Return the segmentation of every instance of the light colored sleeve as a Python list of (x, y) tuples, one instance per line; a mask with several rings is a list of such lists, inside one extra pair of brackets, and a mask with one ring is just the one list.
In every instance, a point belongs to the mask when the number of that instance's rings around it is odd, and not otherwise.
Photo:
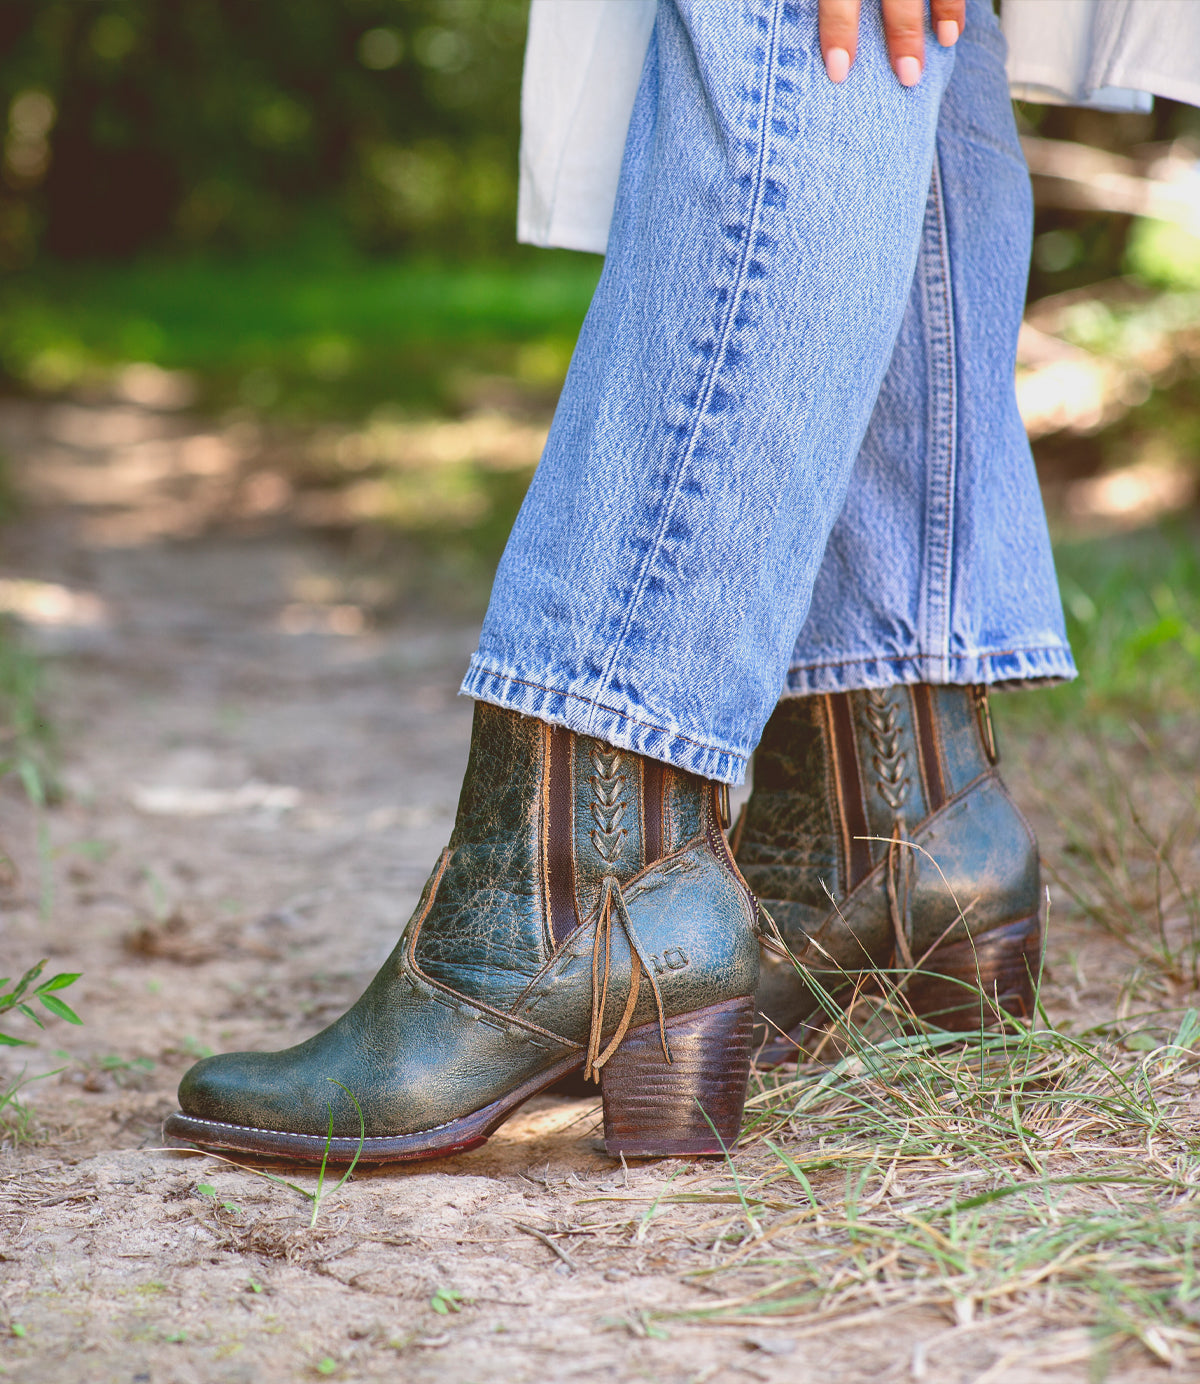
[(629, 122), (655, 18), (657, 0), (532, 0), (522, 88), (518, 238), (521, 242), (604, 253)]
[(1150, 110), (1154, 94), (1200, 106), (1200, 0), (1001, 0), (1001, 22), (1008, 45), (1008, 73), (1011, 91), (1016, 98), (1055, 104), (1086, 105), (1115, 110)]

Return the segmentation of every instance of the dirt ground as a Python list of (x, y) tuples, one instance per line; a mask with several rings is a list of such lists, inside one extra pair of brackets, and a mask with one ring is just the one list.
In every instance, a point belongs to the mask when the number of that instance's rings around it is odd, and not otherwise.
[[(731, 1221), (728, 1205), (656, 1203), (665, 1190), (729, 1188), (727, 1172), (703, 1163), (613, 1163), (597, 1143), (598, 1102), (539, 1097), (478, 1151), (442, 1162), (362, 1173), (322, 1203), (313, 1229), (308, 1202), (289, 1188), (207, 1157), (161, 1149), (161, 1127), (182, 1071), (204, 1051), (291, 1044), (339, 1014), (389, 951), (449, 830), (466, 751), (471, 707), (455, 693), (476, 629), (426, 615), (376, 624), (346, 597), (346, 549), (278, 521), (254, 523), (253, 458), (218, 430), (126, 403), (38, 405), (8, 401), (0, 414), (0, 436), (28, 505), (5, 531), (1, 578), (47, 660), (64, 795), (47, 815), (48, 850), (15, 783), (0, 788), (0, 842), (19, 867), (0, 914), (0, 950), (9, 973), (41, 957), (83, 977), (67, 995), (85, 1026), (53, 1025), (28, 1070), (64, 1069), (25, 1090), (34, 1128), (0, 1154), (0, 1375), (19, 1381), (177, 1381), (382, 1377), (463, 1384), (534, 1380), (985, 1380), (1087, 1378), (1087, 1349), (1055, 1355), (1045, 1371), (1021, 1360), (1021, 1324), (984, 1329), (926, 1309), (835, 1329), (794, 1319), (770, 1327), (666, 1322), (646, 1314), (699, 1308), (714, 1297), (690, 1271), (712, 1263)], [(249, 493), (238, 524), (190, 520)], [(1135, 1353), (1121, 1377), (1162, 1374)]]

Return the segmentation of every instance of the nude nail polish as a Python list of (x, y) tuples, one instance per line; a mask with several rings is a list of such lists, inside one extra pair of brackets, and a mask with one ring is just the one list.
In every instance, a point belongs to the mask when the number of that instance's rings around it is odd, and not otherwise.
[(947, 20), (938, 21), (936, 31), (939, 44), (944, 47), (954, 46), (959, 36), (959, 26), (955, 21)]
[(840, 47), (835, 47), (828, 50), (825, 56), (825, 64), (827, 73), (831, 81), (835, 83), (841, 83), (846, 79), (850, 66), (850, 59), (848, 51)]
[(915, 57), (905, 56), (897, 60), (895, 68), (898, 79), (903, 86), (908, 87), (916, 85), (920, 80), (922, 68), (920, 62)]

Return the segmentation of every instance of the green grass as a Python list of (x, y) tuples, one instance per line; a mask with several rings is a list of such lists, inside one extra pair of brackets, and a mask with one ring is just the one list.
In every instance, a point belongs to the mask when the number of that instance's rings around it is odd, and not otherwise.
[[(808, 1336), (851, 1324), (868, 1331), (931, 1308), (957, 1327), (984, 1328), (1012, 1365), (1042, 1363), (1057, 1350), (1091, 1362), (1094, 1377), (1103, 1377), (1113, 1352), (1130, 1344), (1175, 1367), (1200, 1358), (1200, 1282), (1195, 1259), (1200, 1160), (1187, 1104), (1200, 1044), (1200, 1017), (1195, 1010), (1133, 1014), (1071, 1033), (1042, 1014), (1005, 1032), (946, 1034), (913, 1021), (898, 989), (836, 1017), (823, 1059), (752, 1081), (741, 1145), (725, 1176), (698, 1168), (655, 1191), (645, 1214), (601, 1225), (656, 1254), (688, 1245), (686, 1277), (709, 1296), (692, 1308), (650, 1313), (660, 1325), (680, 1320), (777, 1329)], [(602, 1200), (638, 1202), (624, 1192)]]
[(42, 688), (42, 668), (37, 658), (22, 645), (11, 625), (0, 617), (0, 776), (12, 773), (20, 778), (33, 802), (45, 801), (50, 776), (49, 755), (52, 732), (41, 708)]
[[(42, 710), (42, 665), (16, 638), (12, 626), (0, 618), (0, 779), (14, 776), (37, 815), (37, 832), (41, 913), (47, 917), (53, 904), (53, 872), (45, 809), (59, 794), (53, 763), (53, 739), (50, 725)], [(0, 848), (0, 872), (12, 881), (16, 878), (16, 865)]]
[(0, 368), (21, 385), (44, 390), (64, 389), (108, 376), (125, 363), (142, 362), (194, 374), (205, 406), (243, 405), (299, 418), (354, 417), (386, 401), (422, 408), (454, 408), (471, 377), (502, 373), (533, 391), (557, 388), (599, 273), (600, 258), (559, 252), (509, 266), (452, 267), (336, 256), (311, 259), (295, 254), (232, 260), (144, 260), (108, 266), (49, 266), (7, 278), (0, 288)]
[(1066, 753), (1090, 763), (1091, 777), (1050, 777), (1045, 792), (1067, 838), (1048, 864), (1057, 883), (1051, 929), (1063, 908), (1116, 947), (1089, 947), (1089, 974), (1107, 957), (1102, 1000), (1081, 1009), (1070, 997), (1090, 984), (1060, 943), (1046, 988), (1057, 1009), (1001, 1030), (946, 1034), (915, 1019), (904, 998), (904, 974), (876, 974), (886, 993), (862, 997), (846, 1015), (826, 996), (830, 1022), (823, 1045), (794, 1072), (764, 1073), (752, 1082), (740, 1144), (725, 1173), (695, 1167), (641, 1195), (620, 1191), (603, 1200), (631, 1203), (618, 1220), (589, 1219), (586, 1229), (654, 1256), (672, 1255), (703, 1296), (687, 1309), (651, 1311), (645, 1326), (692, 1322), (809, 1338), (853, 1327), (876, 1347), (889, 1331), (905, 1334), (919, 1322), (912, 1374), (937, 1378), (951, 1355), (966, 1369), (973, 1341), (984, 1362), (970, 1376), (992, 1379), (1034, 1368), (1083, 1365), (1094, 1380), (1147, 1359), (1185, 1370), (1200, 1361), (1200, 1280), (1196, 1260), (1200, 1120), (1194, 1096), (1200, 1062), (1200, 1014), (1196, 1007), (1200, 942), (1200, 801), (1193, 760), (1177, 773), (1173, 737), (1162, 731), (1109, 751), (1100, 737), (1063, 737)]
[(728, 1170), (680, 1165), (670, 1183), (583, 1200), (591, 1216), (578, 1228), (658, 1257), (673, 1253), (685, 1278), (705, 1293), (692, 1307), (648, 1313), (661, 1329), (679, 1321), (774, 1329), (788, 1336), (816, 1336), (848, 1325), (879, 1337), (922, 1311), (941, 1315), (948, 1327), (983, 1329), (990, 1352), (1015, 1364), (1042, 1365), (1066, 1352), (1102, 1379), (1115, 1352), (1130, 1346), (1177, 1367), (1200, 1359), (1200, 1278), (1196, 1266), (1196, 1198), (1200, 1183), (1195, 1117), (1187, 1109), (1200, 1043), (1197, 1011), (1133, 1014), (1071, 1033), (1040, 1015), (1006, 1033), (944, 1034), (903, 1018), (903, 997), (894, 993), (839, 1018), (823, 1060), (803, 1062), (796, 1073), (766, 1074), (751, 1085), (742, 1140)]
[[(1015, 1034), (982, 1034), (964, 1043), (947, 1035), (893, 1032), (876, 1037), (843, 1021), (844, 1057), (823, 1068), (810, 1067), (793, 1080), (767, 1079), (751, 1101), (747, 1134), (771, 1156), (745, 1188), (765, 1206), (784, 1196), (819, 1233), (800, 1263), (772, 1241), (770, 1216), (735, 1266), (743, 1277), (767, 1279), (711, 1312), (770, 1316), (831, 1309), (830, 1290), (840, 1310), (915, 1298), (949, 1307), (961, 1323), (979, 1312), (1002, 1312), (1047, 1289), (1064, 1301), (1082, 1291), (1096, 1329), (1145, 1337), (1155, 1327), (1184, 1331), (1192, 1345), (1200, 1344), (1191, 1315), (1200, 1284), (1163, 1268), (1180, 1265), (1194, 1232), (1194, 1182), (1200, 1163), (1173, 1118), (1181, 1094), (1172, 1081), (1195, 1058), (1196, 1014), (1189, 1010), (1173, 1036), (1154, 1023), (1156, 1041), (1140, 1061), (1129, 1056), (1111, 1025), (1072, 1037), (1040, 1021)], [(822, 1147), (814, 1152), (806, 1133), (819, 1128)]]
[(1059, 536), (1055, 553), (1069, 637), (1080, 675), (1076, 682), (1046, 691), (994, 698), (998, 717), (1022, 731), (1031, 724), (1068, 725), (1089, 724), (1094, 731), (1127, 740), (1131, 718), (1167, 724), (1194, 715), (1200, 678), (1200, 527), (1194, 515), (1182, 515), (1165, 522), (1125, 534), (1083, 537)]
[[(44, 1029), (45, 1021), (37, 1005), (50, 1015), (76, 1025), (82, 1022), (74, 1011), (57, 992), (70, 987), (79, 977), (79, 973), (59, 973), (45, 980), (40, 979), (46, 962), (42, 959), (18, 978), (0, 978), (0, 1018), (8, 1025), (12, 1020), (3, 1016), (19, 1016), (39, 1030)], [(27, 1078), (23, 1071), (6, 1081), (0, 1079), (0, 1136), (11, 1146), (32, 1140), (36, 1135), (36, 1126), (32, 1110), (18, 1097), (22, 1089), (33, 1082), (57, 1074), (62, 1068)], [(32, 1047), (33, 1040), (0, 1029), (0, 1047)]]

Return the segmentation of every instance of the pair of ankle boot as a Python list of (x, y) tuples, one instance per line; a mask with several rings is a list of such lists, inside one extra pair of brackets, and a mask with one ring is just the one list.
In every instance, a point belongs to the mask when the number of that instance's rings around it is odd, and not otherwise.
[(661, 763), (493, 706), (477, 703), (470, 755), (453, 833), (395, 949), (358, 1002), (325, 1031), (282, 1053), (233, 1053), (203, 1060), (186, 1074), (166, 1134), (205, 1146), (301, 1160), (380, 1162), (443, 1156), (479, 1145), (527, 1098), (580, 1071), (601, 1084), (606, 1149), (630, 1156), (719, 1153), (736, 1141), (751, 1060), (770, 1066), (795, 1056), (830, 1009), (887, 969), (912, 1011), (952, 1029), (1030, 1013), (1040, 949), (1038, 866), (1035, 839), (998, 777), (983, 690), (920, 686), (789, 699), (779, 705), (756, 752), (753, 793), (728, 844), (722, 787)]

